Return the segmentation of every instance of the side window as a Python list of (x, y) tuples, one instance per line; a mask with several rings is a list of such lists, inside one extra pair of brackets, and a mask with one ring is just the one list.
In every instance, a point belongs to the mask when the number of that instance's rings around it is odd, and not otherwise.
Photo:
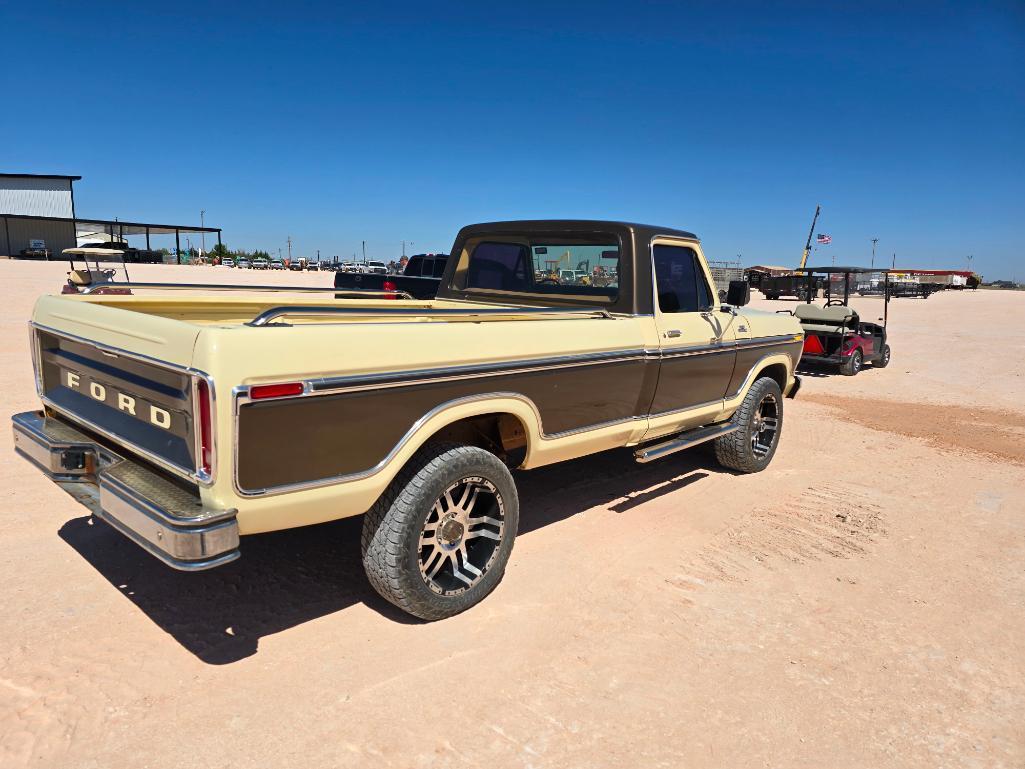
[(515, 243), (481, 242), (474, 250), (471, 256), (468, 269), (466, 288), (470, 288), (513, 291), (530, 291), (533, 282), (528, 280), (526, 266), (529, 256), (527, 246)]
[(664, 245), (654, 245), (653, 252), (657, 295), (660, 310), (664, 313), (703, 311), (712, 306), (709, 289), (695, 251), (687, 247)]
[(403, 273), (408, 276), (418, 277), (421, 276), (424, 261), (422, 257), (415, 256), (410, 258)]
[(443, 257), (436, 257), (434, 262), (433, 277), (438, 278), (442, 277), (445, 269), (446, 263), (446, 259)]

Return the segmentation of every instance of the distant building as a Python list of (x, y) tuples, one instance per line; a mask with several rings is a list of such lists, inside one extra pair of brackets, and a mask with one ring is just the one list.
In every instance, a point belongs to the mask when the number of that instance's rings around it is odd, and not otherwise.
[(3, 228), (0, 232), (0, 253), (15, 256), (26, 250), (45, 250), (58, 255), (62, 249), (76, 247), (75, 216), (73, 182), (82, 179), (78, 176), (37, 174), (14, 174), (0, 173), (0, 212)]
[(222, 242), (220, 228), (185, 225), (168, 225), (100, 219), (80, 219), (76, 213), (73, 183), (83, 177), (74, 175), (0, 173), (0, 256), (43, 258), (58, 258), (64, 249), (77, 247), (83, 241), (126, 242), (128, 236), (145, 236), (145, 249), (150, 250), (150, 235), (174, 235), (175, 253), (182, 253), (180, 238), (181, 234), (200, 234), (216, 236), (216, 243)]

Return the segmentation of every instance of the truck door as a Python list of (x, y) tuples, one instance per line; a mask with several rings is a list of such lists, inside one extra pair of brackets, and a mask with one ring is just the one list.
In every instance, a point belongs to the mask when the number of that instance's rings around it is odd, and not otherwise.
[[(696, 243), (657, 239), (652, 245), (653, 275), (655, 287), (655, 319), (660, 341), (660, 364), (658, 381), (650, 411), (653, 429), (689, 426), (687, 410), (706, 411), (721, 407), (736, 364), (736, 317), (722, 310), (712, 282)], [(672, 419), (679, 412), (679, 420)]]

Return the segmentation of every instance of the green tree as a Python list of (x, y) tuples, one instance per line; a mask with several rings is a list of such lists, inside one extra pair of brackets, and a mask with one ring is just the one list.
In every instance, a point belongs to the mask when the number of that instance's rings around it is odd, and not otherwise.
[(218, 243), (209, 251), (208, 256), (221, 260), (231, 257), (231, 251), (222, 243)]

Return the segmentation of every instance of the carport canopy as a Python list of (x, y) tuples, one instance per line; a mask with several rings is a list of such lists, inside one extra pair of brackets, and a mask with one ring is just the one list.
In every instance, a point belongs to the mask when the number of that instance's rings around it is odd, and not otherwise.
[(176, 246), (180, 251), (180, 234), (187, 234), (211, 233), (217, 235), (217, 243), (221, 244), (221, 229), (201, 226), (146, 223), (111, 220), (89, 219), (78, 218), (74, 220), (77, 237), (86, 236), (92, 233), (107, 233), (112, 239), (115, 235), (120, 239), (130, 235), (145, 235), (147, 248), (151, 248), (149, 240), (151, 235), (176, 235)]

